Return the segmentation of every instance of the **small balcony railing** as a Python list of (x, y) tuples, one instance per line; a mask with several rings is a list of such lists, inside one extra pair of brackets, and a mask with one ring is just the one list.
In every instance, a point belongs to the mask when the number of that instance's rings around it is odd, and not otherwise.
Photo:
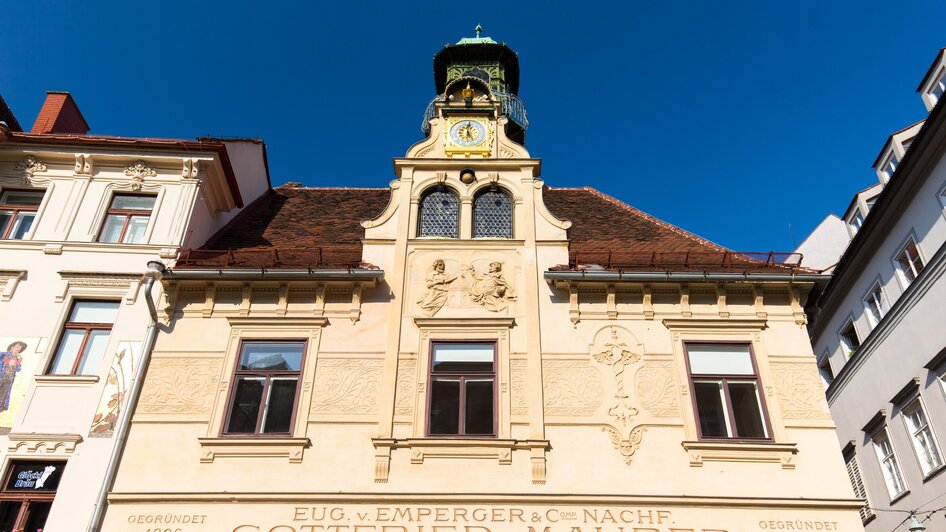
[[(501, 115), (506, 116), (515, 122), (525, 131), (528, 127), (528, 123), (526, 107), (518, 96), (508, 93), (497, 91), (493, 91), (492, 95), (501, 103)], [(444, 95), (438, 95), (430, 101), (425, 110), (421, 126), (422, 130), (426, 136), (430, 131), (430, 119), (434, 117), (436, 112), (436, 103), (445, 101)]]

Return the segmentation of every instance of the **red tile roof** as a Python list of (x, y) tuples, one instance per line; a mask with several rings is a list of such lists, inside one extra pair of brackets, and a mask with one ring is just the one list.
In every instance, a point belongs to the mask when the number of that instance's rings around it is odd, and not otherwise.
[[(177, 268), (223, 268), (294, 267), (315, 268), (371, 266), (361, 263), (362, 220), (374, 218), (384, 210), (390, 195), (389, 189), (302, 188), (293, 183), (276, 188), (242, 213), (200, 250), (184, 252)], [(556, 217), (573, 222), (568, 232), (570, 263), (557, 269), (580, 269), (593, 264), (607, 269), (733, 271), (786, 269), (779, 264), (785, 258), (766, 254), (757, 257), (739, 254), (649, 215), (589, 187), (581, 188), (545, 188), (544, 193), (545, 204)]]

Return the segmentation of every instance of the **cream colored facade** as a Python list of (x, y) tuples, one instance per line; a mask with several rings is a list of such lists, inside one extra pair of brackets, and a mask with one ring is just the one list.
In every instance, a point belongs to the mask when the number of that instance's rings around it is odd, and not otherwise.
[[(115, 441), (114, 426), (124, 414), (127, 393), (141, 357), (144, 338), (150, 319), (141, 288), (146, 261), (174, 258), (181, 246), (200, 244), (239, 212), (240, 196), (248, 202), (266, 190), (267, 179), (261, 142), (235, 141), (222, 151), (242, 163), (233, 183), (228, 183), (229, 163), (222, 160), (220, 152), (209, 145), (202, 151), (194, 141), (187, 146), (140, 140), (9, 132), (0, 143), (0, 192), (33, 192), (42, 195), (32, 226), (20, 239), (0, 240), (0, 342), (5, 353), (12, 341), (27, 344), (9, 390), (4, 391), (6, 402), (0, 415), (0, 459), (5, 483), (12, 464), (23, 461), (49, 462), (65, 468), (43, 531), (82, 531), (88, 526)], [(117, 301), (118, 310), (101, 359), (72, 374), (52, 374), (50, 367), (74, 301)], [(141, 241), (131, 244), (98, 242), (111, 200), (121, 193), (155, 198)]]
[[(164, 276), (167, 333), (158, 338), (104, 524), (108, 531), (359, 532), (743, 532), (761, 530), (863, 530), (828, 412), (805, 327), (803, 306), (813, 281), (791, 282), (780, 276), (741, 277), (643, 281), (588, 273), (582, 281), (549, 270), (568, 263), (568, 220), (557, 219), (544, 204), (539, 161), (506, 137), (500, 105), (479, 92), (483, 102), (475, 115), (443, 100), (436, 104), (429, 135), (396, 161), (389, 205), (376, 218), (364, 221), (363, 260), (379, 269), (228, 271), (171, 268)], [(751, 344), (771, 437), (761, 442), (700, 440), (683, 343), (697, 341)], [(291, 434), (285, 437), (237, 437), (223, 435), (241, 342), (256, 339), (305, 340), (305, 354)], [(495, 438), (428, 437), (431, 346), (437, 342), (469, 340), (496, 343)], [(472, 199), (484, 186), (508, 190), (514, 202), (514, 237), (502, 239), (472, 238)], [(456, 191), (461, 199), (459, 238), (417, 237), (418, 211), (424, 192), (440, 185)], [(473, 147), (459, 145), (449, 131), (464, 120), (478, 120), (488, 140)], [(429, 294), (437, 283), (448, 285), (443, 296)], [(470, 184), (460, 179), (471, 168), (476, 176)], [(438, 260), (447, 279), (438, 281)]]

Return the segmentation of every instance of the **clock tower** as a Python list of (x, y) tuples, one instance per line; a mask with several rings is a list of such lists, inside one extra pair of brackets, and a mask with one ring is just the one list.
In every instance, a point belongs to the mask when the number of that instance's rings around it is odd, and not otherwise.
[(504, 43), (498, 43), (489, 37), (481, 36), (482, 27), (476, 26), (476, 37), (462, 38), (457, 43), (444, 46), (434, 57), (435, 96), (425, 111), (422, 128), (427, 138), (413, 147), (407, 157), (479, 159), (528, 157), (523, 148), (528, 121), (525, 107), (517, 95), (519, 83), (519, 63), (517, 54)]

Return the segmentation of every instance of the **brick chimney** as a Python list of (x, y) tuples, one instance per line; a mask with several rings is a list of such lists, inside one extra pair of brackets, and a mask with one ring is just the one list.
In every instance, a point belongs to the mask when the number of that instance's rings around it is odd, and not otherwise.
[(34, 134), (47, 134), (54, 133), (75, 134), (86, 135), (90, 128), (81, 113), (77, 105), (69, 92), (55, 91), (47, 91), (47, 97), (30, 132)]

